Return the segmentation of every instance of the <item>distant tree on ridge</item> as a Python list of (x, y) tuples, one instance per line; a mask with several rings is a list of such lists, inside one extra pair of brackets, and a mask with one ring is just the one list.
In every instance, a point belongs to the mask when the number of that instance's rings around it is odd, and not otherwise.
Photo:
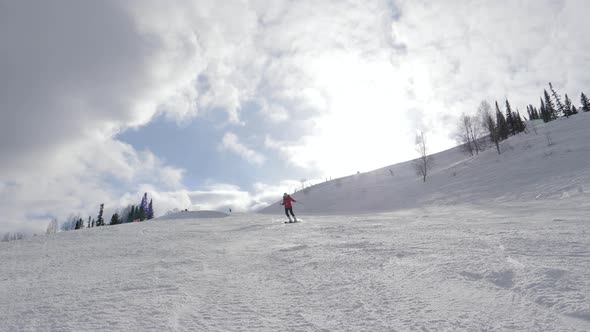
[(423, 131), (419, 135), (416, 136), (416, 151), (419, 153), (420, 157), (414, 161), (413, 165), (415, 170), (417, 174), (421, 176), (425, 183), (428, 174), (433, 165), (433, 161), (432, 157), (428, 155), (427, 143)]

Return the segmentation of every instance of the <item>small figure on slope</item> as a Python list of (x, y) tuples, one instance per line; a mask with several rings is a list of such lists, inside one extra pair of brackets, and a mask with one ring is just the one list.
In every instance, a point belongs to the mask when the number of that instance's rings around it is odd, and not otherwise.
[[(289, 220), (289, 222), (297, 222), (297, 220), (293, 212), (293, 210), (291, 202), (297, 202), (286, 193), (284, 193), (283, 198), (283, 202), (280, 204), (285, 206), (285, 213), (287, 216)], [(292, 215), (294, 220), (290, 219)], [(291, 216), (289, 214), (290, 212)]]

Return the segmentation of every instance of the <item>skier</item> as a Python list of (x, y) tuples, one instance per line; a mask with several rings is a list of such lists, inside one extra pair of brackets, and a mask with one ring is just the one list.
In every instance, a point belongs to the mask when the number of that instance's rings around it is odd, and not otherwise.
[[(297, 222), (297, 220), (293, 212), (293, 210), (291, 202), (297, 202), (286, 193), (284, 193), (283, 198), (283, 202), (280, 204), (285, 206), (285, 213), (287, 216), (289, 220), (289, 222), (293, 222), (293, 220), (291, 218), (292, 215), (294, 219), (294, 222)], [(291, 217), (289, 214), (290, 211)]]

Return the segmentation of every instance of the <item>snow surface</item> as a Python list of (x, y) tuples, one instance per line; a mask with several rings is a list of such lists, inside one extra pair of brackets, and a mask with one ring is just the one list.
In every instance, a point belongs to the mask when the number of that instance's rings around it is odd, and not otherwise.
[[(590, 116), (583, 114), (538, 128), (539, 136), (533, 133), (512, 138), (504, 144), (505, 153), (498, 157), (492, 149), (477, 157), (467, 158), (454, 149), (437, 155), (437, 166), (428, 182), (423, 184), (405, 163), (311, 187), (294, 195), (301, 204), (295, 205), (295, 213), (305, 215), (303, 223), (285, 225), (282, 208), (275, 204), (259, 214), (230, 215), (224, 218), (199, 218), (152, 221), (73, 231), (0, 244), (0, 331), (590, 331), (590, 205), (587, 191), (590, 186)], [(550, 129), (554, 144), (548, 147), (544, 131)]]
[(208, 218), (221, 218), (229, 216), (227, 213), (216, 211), (202, 210), (204, 211), (181, 211), (168, 214), (157, 218), (161, 220), (180, 219)]

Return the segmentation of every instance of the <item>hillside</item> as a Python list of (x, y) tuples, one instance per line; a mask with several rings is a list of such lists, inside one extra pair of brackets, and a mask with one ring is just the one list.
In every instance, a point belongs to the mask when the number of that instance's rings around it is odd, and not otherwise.
[[(307, 188), (292, 195), (301, 204), (295, 205), (295, 212), (302, 214), (364, 213), (390, 211), (426, 206), (441, 206), (473, 204), (521, 204), (545, 201), (550, 204), (555, 201), (577, 199), (584, 205), (584, 198), (590, 190), (590, 114), (586, 113), (545, 124), (537, 119), (535, 125), (538, 131), (511, 137), (502, 143), (502, 154), (498, 155), (494, 147), (472, 157), (456, 148), (433, 155), (434, 166), (425, 184), (415, 173), (410, 161), (355, 175), (334, 180)], [(282, 209), (278, 202), (264, 209), (259, 213), (280, 213)], [(553, 144), (548, 147), (547, 132)]]
[[(0, 244), (0, 331), (453, 331), (590, 331), (590, 205), (587, 201), (590, 152), (588, 148), (590, 114), (582, 114), (568, 120), (555, 121), (533, 133), (511, 138), (503, 144), (504, 153), (498, 156), (493, 149), (470, 159), (455, 149), (436, 154), (437, 165), (427, 183), (422, 183), (413, 173), (408, 162), (314, 186), (294, 196), (302, 202), (295, 211), (308, 214), (301, 223), (286, 225), (281, 207), (274, 205), (265, 210), (268, 214), (230, 214), (188, 211), (149, 221), (71, 231)], [(544, 131), (550, 130), (554, 144), (548, 147)]]

